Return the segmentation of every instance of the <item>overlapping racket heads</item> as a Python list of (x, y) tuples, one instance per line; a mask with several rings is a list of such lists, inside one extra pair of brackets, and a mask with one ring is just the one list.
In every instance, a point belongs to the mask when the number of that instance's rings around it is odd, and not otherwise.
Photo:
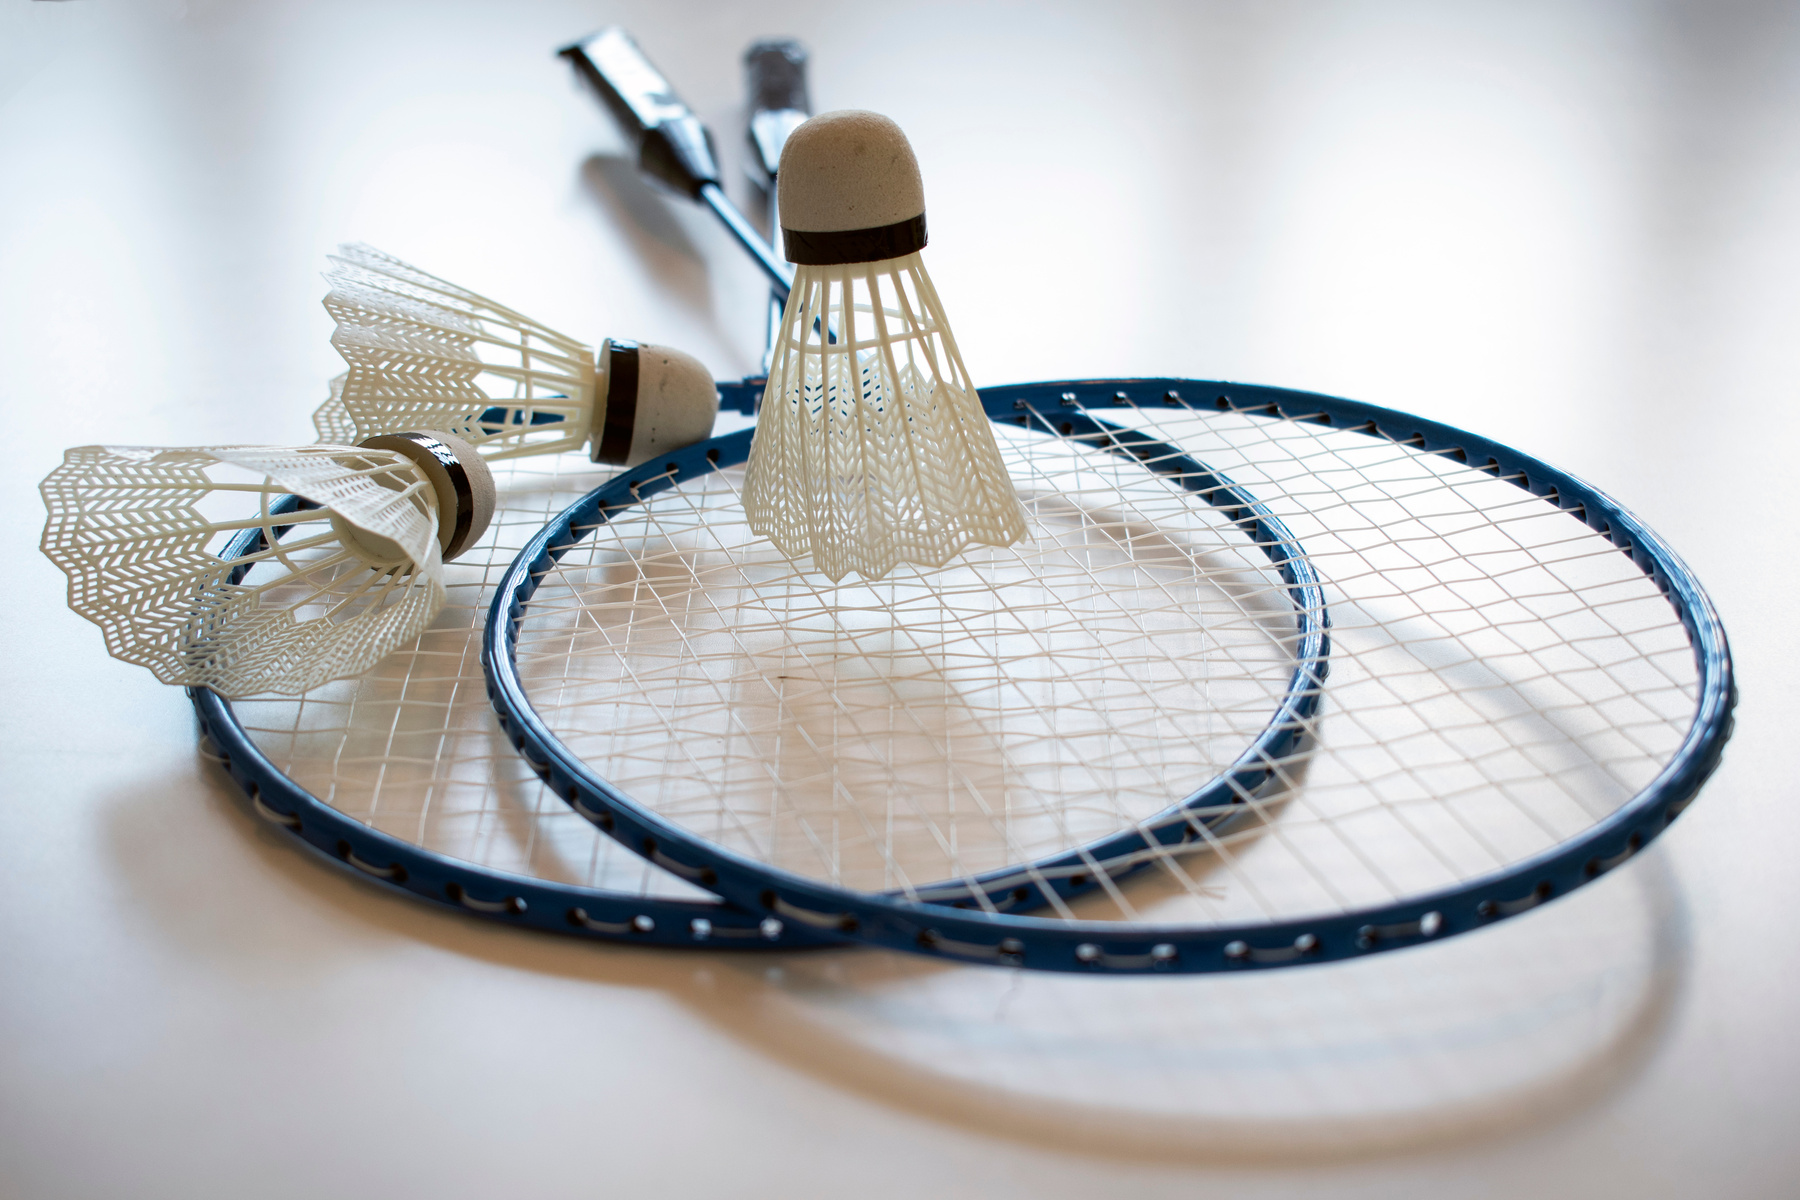
[[(319, 414), (320, 447), (86, 448), (46, 482), (46, 549), (71, 575), (71, 601), (105, 627), (112, 650), (188, 687), (208, 740), (263, 817), (371, 880), (498, 922), (624, 942), (778, 949), (856, 941), (978, 964), (1098, 973), (1188, 973), (1326, 962), (1439, 939), (1529, 911), (1629, 859), (1690, 802), (1729, 738), (1734, 694), (1727, 642), (1703, 589), (1658, 537), (1601, 492), (1531, 458), (1462, 431), (1355, 402), (1270, 388), (1174, 379), (1056, 382), (981, 389), (979, 403), (1027, 522), (1024, 541), (838, 580), (751, 533), (741, 499), (752, 431), (700, 441), (716, 408), (753, 414), (763, 383), (717, 384), (680, 352), (608, 340), (599, 352), (483, 297), (361, 246), (337, 260), (329, 303), (349, 369)], [(723, 198), (715, 173), (687, 180), (786, 290), (777, 256)], [(650, 67), (662, 91), (642, 144), (674, 143), (690, 115)], [(830, 347), (854, 316), (825, 316), (810, 333)], [(649, 156), (667, 172), (706, 160)]]

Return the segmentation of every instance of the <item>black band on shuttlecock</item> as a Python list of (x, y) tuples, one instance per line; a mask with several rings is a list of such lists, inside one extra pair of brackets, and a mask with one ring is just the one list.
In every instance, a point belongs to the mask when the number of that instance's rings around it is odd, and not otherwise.
[(625, 463), (628, 459), (635, 426), (640, 376), (639, 345), (628, 341), (610, 340), (608, 352), (608, 380), (602, 431), (592, 444), (590, 458), (595, 462)]
[(885, 226), (862, 229), (824, 232), (782, 229), (786, 256), (790, 262), (801, 265), (829, 265), (878, 261), (902, 257), (920, 251), (927, 243), (926, 215), (922, 212), (917, 216)]
[(443, 467), (449, 481), (452, 497), (440, 497), (440, 512), (446, 500), (453, 499), (455, 512), (454, 522), (447, 539), (440, 536), (442, 560), (449, 562), (467, 548), (475, 510), (473, 488), (466, 468), (454, 450), (429, 432), (408, 431), (372, 437), (360, 443), (366, 448), (385, 449), (411, 457), (415, 456), (393, 445), (395, 441), (406, 442), (418, 447)]

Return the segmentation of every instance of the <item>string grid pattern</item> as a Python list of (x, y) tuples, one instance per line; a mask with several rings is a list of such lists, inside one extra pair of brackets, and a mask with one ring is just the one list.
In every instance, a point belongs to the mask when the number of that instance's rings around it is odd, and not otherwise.
[(315, 427), (324, 440), (354, 443), (378, 434), (414, 430), (448, 431), (480, 448), (485, 459), (579, 450), (591, 434), (596, 396), (594, 354), (589, 347), (474, 292), (438, 278), (365, 245), (345, 245), (333, 259), (325, 307), (338, 324), (331, 341), (347, 361), (348, 370), (332, 381), (330, 399), (314, 414)]
[(798, 267), (775, 349), (742, 494), (751, 530), (770, 539), (792, 558), (810, 555), (814, 567), (835, 581), (854, 571), (867, 580), (880, 579), (902, 561), (938, 567), (971, 544), (1007, 546), (1024, 537), (1024, 518), (928, 274), (917, 253), (891, 261)]
[[(148, 668), (164, 683), (211, 688), (225, 695), (300, 691), (371, 666), (424, 630), (444, 600), (434, 492), (418, 468), (398, 453), (338, 446), (185, 448), (177, 449), (90, 446), (73, 449), (40, 486), (49, 512), (41, 548), (69, 577), (69, 605), (102, 627), (109, 653)], [(234, 534), (250, 527), (264, 531), (264, 550), (227, 559), (218, 553)], [(274, 515), (271, 501), (290, 493), (308, 496), (319, 508)]]
[(836, 584), (757, 540), (738, 516), (741, 479), (730, 469), (681, 483), (607, 519), (548, 571), (518, 627), (519, 672), (538, 715), (593, 771), (660, 816), (735, 853), (828, 883), (928, 900), (934, 884), (1072, 849), (1112, 830), (1183, 831), (1123, 863), (1087, 862), (1098, 887), (1071, 901), (1048, 897), (1060, 917), (1206, 923), (1280, 921), (1350, 911), (1454, 885), (1522, 862), (1587, 830), (1646, 786), (1678, 749), (1698, 703), (1694, 650), (1673, 608), (1632, 560), (1574, 516), (1506, 480), (1388, 439), (1258, 413), (1127, 410), (1128, 423), (1233, 480), (1283, 518), (1323, 582), (1332, 640), (1320, 709), (1265, 788), (1236, 796), (1243, 818), (1219, 831), (1208, 820), (1226, 813), (1174, 807), (1240, 751), (1295, 667), (1291, 600), (1268, 561), (1181, 480), (1063, 435), (1037, 411), (997, 443), (1032, 526), (1023, 545), (975, 550), (940, 568), (906, 568), (877, 583)]
[(317, 798), (369, 827), (438, 854), (488, 870), (574, 885), (663, 898), (700, 899), (707, 894), (647, 863), (597, 832), (544, 786), (498, 730), (486, 696), (478, 644), (497, 579), (520, 549), (552, 516), (608, 477), (583, 455), (561, 454), (494, 463), (498, 507), (488, 530), (469, 550), (442, 568), (446, 601), (429, 627), (357, 678), (338, 680), (294, 697), (259, 697), (233, 702), (233, 712), (252, 740), (279, 770)]

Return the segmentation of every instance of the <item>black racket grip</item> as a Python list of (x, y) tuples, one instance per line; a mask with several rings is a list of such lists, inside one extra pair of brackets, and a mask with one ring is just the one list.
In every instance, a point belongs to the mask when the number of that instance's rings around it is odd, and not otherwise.
[(807, 50), (793, 39), (766, 39), (754, 43), (744, 52), (745, 85), (750, 104), (748, 140), (752, 150), (752, 176), (766, 186), (777, 175), (781, 151), (791, 130), (812, 113), (806, 80)]
[(719, 183), (719, 171), (711, 135), (624, 29), (614, 25), (557, 52), (570, 61), (578, 76), (595, 91), (620, 127), (636, 146), (639, 170), (691, 198), (699, 199), (703, 186)]
[(752, 112), (789, 109), (810, 113), (805, 72), (809, 55), (802, 44), (792, 39), (765, 39), (753, 43), (744, 54), (745, 76)]

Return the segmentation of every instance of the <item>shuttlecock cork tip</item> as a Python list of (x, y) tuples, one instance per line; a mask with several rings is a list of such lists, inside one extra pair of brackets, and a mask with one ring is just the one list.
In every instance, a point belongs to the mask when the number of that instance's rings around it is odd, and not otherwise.
[(709, 437), (719, 408), (719, 395), (710, 370), (695, 357), (668, 346), (609, 339), (602, 349), (601, 367), (607, 381), (599, 428), (592, 447), (593, 461), (633, 464), (680, 449)]
[(799, 265), (883, 260), (911, 254), (925, 245), (924, 196), (917, 160), (903, 131), (890, 119), (874, 112), (847, 110), (817, 115), (797, 127), (786, 142), (780, 161), (779, 209), (788, 258)]

